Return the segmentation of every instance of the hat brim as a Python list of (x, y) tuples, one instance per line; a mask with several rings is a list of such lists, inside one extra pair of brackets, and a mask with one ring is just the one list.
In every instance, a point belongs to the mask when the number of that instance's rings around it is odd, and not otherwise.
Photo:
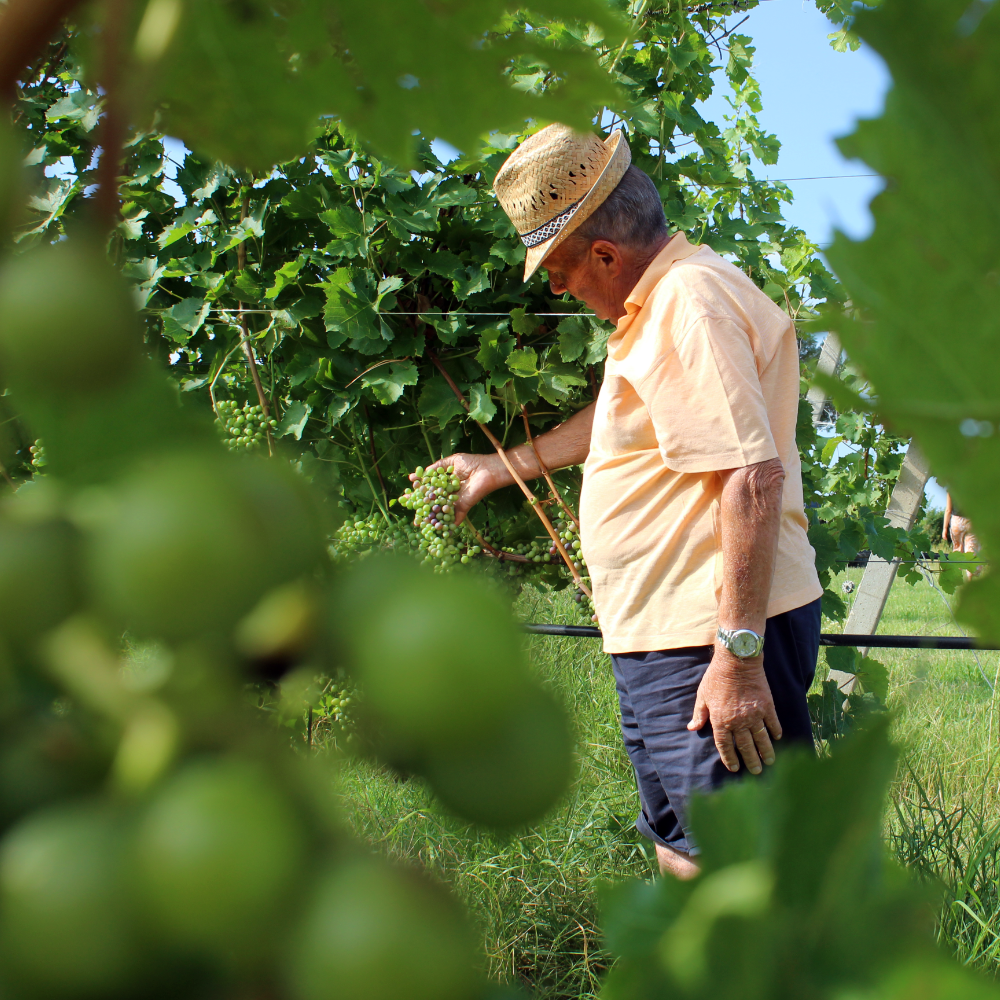
[(609, 159), (594, 185), (581, 201), (579, 207), (564, 229), (550, 239), (527, 250), (525, 261), (524, 282), (529, 281), (548, 255), (557, 247), (597, 209), (620, 182), (631, 164), (631, 151), (621, 129), (617, 129), (604, 141), (612, 150)]

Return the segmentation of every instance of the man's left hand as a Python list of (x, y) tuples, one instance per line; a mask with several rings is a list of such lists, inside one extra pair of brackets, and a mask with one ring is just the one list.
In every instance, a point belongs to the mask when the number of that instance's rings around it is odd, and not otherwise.
[(769, 686), (764, 673), (762, 656), (742, 661), (727, 650), (716, 647), (712, 660), (699, 686), (692, 718), (687, 728), (692, 731), (700, 730), (706, 723), (711, 723), (717, 748), (724, 764), (732, 773), (739, 770), (738, 749), (750, 773), (761, 774), (762, 764), (772, 765), (775, 758), (771, 738), (780, 739), (781, 731)]

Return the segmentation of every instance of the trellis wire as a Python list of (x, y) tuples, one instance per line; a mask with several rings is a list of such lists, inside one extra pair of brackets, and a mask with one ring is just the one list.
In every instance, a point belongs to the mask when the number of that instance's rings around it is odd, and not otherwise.
[[(823, 634), (820, 638), (820, 645), (826, 647), (851, 647), (948, 650), (1000, 650), (1000, 645), (985, 644), (969, 637), (946, 637), (890, 635), (837, 634)], [(527, 633), (561, 637), (586, 638), (602, 638), (602, 632), (598, 627), (535, 623), (529, 623), (522, 626)]]
[[(477, 312), (457, 310), (442, 311), (402, 312), (378, 312), (378, 316), (448, 316), (453, 315), (495, 317), (509, 317), (511, 312)], [(244, 309), (224, 307), (211, 307), (206, 311), (210, 314), (218, 314), (233, 313), (237, 314), (270, 315), (287, 312), (285, 309)], [(559, 313), (555, 312), (524, 313), (527, 315), (545, 317), (595, 317), (594, 313), (576, 312)], [(144, 312), (155, 313), (164, 313), (169, 312), (169, 308), (146, 308)]]

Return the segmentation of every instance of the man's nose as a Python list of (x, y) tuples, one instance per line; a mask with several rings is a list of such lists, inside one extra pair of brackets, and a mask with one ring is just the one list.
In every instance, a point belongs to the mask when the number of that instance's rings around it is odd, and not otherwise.
[(564, 294), (567, 290), (565, 286), (560, 284), (554, 277), (550, 276), (549, 282), (552, 293), (557, 296)]

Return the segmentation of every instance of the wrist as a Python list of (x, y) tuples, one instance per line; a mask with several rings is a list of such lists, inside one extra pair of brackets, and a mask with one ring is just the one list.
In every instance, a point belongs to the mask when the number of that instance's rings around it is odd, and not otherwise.
[(762, 655), (764, 646), (763, 627), (759, 632), (746, 626), (734, 628), (730, 628), (720, 625), (717, 631), (715, 642), (717, 647), (721, 647), (737, 658), (744, 661), (758, 658)]
[[(484, 463), (491, 482), (491, 491), (514, 484), (514, 479), (498, 454), (485, 456)], [(517, 463), (512, 462), (517, 469)], [(508, 453), (508, 459), (512, 454)]]
[(741, 658), (736, 656), (720, 643), (716, 642), (714, 646), (714, 652), (711, 666), (716, 670), (730, 676), (736, 676), (745, 675), (748, 671), (763, 670), (763, 655), (747, 658)]

